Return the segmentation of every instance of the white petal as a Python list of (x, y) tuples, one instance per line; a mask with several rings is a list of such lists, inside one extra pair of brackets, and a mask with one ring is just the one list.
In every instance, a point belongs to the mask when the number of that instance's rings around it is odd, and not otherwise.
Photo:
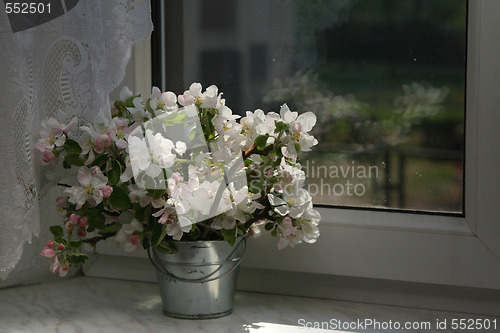
[(291, 112), (288, 107), (287, 104), (285, 104), (281, 106), (280, 113), (281, 116), (286, 123), (289, 123), (296, 120), (298, 113), (296, 112)]
[(130, 224), (132, 228), (136, 231), (142, 232), (143, 230), (143, 224), (141, 222), (134, 218), (134, 220), (133, 218)]
[(93, 194), (92, 192), (92, 197), (98, 205), (102, 200), (103, 198), (103, 195), (100, 189), (94, 189)]
[(280, 250), (287, 247), (289, 243), (288, 239), (285, 237), (280, 237), (279, 241), (278, 242), (278, 249), (280, 249)]
[(202, 87), (200, 83), (195, 83), (197, 82), (193, 83), (192, 83), (189, 89), (190, 94), (194, 96), (200, 96), (201, 94)]
[(277, 212), (282, 216), (284, 216), (288, 214), (289, 212), (289, 206), (287, 205), (281, 205), (283, 206), (279, 206), (274, 208), (276, 212)]
[(317, 119), (315, 114), (311, 112), (306, 112), (306, 113), (299, 115), (296, 121), (302, 125), (302, 127), (301, 131), (304, 132), (310, 132), (316, 123)]
[(268, 194), (268, 199), (271, 204), (271, 205), (276, 206), (286, 204), (286, 202), (282, 199), (272, 194)]
[(194, 224), (194, 221), (192, 221), (186, 217), (184, 216), (179, 216), (178, 218), (180, 227), (182, 231), (186, 232), (191, 230), (191, 225)]
[(91, 182), (92, 186), (95, 188), (99, 189), (107, 185), (108, 179), (108, 178), (101, 173), (92, 177)]
[(85, 167), (81, 167), (78, 171), (78, 175), (77, 177), (80, 184), (85, 186), (90, 184), (92, 180), (92, 176), (91, 171), (89, 168)]
[(117, 147), (121, 149), (124, 149), (128, 147), (128, 143), (124, 140), (122, 139), (120, 139), (115, 142)]
[(186, 152), (187, 148), (187, 144), (181, 141), (177, 141), (175, 145), (175, 148), (176, 152), (180, 155), (182, 155)]
[(152, 87), (152, 92), (151, 96), (157, 98), (161, 95), (161, 90), (157, 87), (153, 86), (155, 87)]
[(89, 155), (87, 159), (84, 163), (85, 167), (86, 166), (92, 163), (95, 159), (95, 155), (93, 150), (91, 149), (89, 153)]
[(203, 108), (215, 108), (217, 105), (217, 97), (210, 97), (206, 96), (203, 100), (200, 106)]
[(217, 97), (218, 91), (218, 87), (216, 85), (212, 85), (207, 88), (206, 89), (206, 95), (209, 97)]
[(61, 147), (65, 143), (66, 139), (65, 135), (61, 135), (56, 141), (55, 144), (57, 147)]
[(127, 87), (123, 87), (121, 91), (120, 92), (119, 97), (121, 101), (126, 101), (129, 97), (133, 96), (133, 92)]

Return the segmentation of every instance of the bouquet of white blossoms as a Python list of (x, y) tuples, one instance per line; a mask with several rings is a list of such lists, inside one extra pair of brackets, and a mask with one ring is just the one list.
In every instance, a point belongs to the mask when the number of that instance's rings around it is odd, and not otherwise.
[(318, 141), (309, 133), (317, 121), (312, 111), (300, 114), (290, 111), (285, 103), (278, 113), (261, 111), (247, 112), (245, 117), (234, 115), (214, 84), (203, 92), (200, 83), (193, 83), (184, 94), (177, 96), (171, 92), (162, 92), (155, 86), (150, 97), (144, 98), (124, 88), (111, 111), (111, 117), (101, 114), (95, 120), (92, 126), (81, 126), (79, 136), (85, 139), (78, 142), (68, 135), (77, 123), (76, 117), (67, 126), (52, 118), (42, 122), (36, 148), (43, 153), (43, 164), (53, 166), (61, 163), (65, 169), (77, 168), (77, 176), (73, 184), (59, 184), (67, 187), (57, 201), (58, 208), (64, 213), (64, 224), (50, 227), (54, 239), (48, 241), (42, 255), (50, 259), (52, 272), (65, 276), (70, 266), (85, 263), (89, 258), (79, 251), (84, 244), (94, 246), (97, 242), (111, 237), (128, 252), (140, 247), (170, 253), (177, 252), (176, 241), (211, 240), (225, 240), (233, 246), (239, 236), (254, 236), (259, 234), (261, 226), (278, 239), (278, 248), (295, 245), (303, 241), (313, 244), (319, 236), (318, 224), (321, 216), (313, 208), (311, 194), (304, 188), (305, 174), (297, 160), (300, 151), (309, 151)]

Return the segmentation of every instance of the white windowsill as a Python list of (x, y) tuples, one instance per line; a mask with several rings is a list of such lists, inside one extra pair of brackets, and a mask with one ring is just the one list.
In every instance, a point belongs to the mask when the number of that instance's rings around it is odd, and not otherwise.
[[(299, 318), (309, 322), (328, 322), (332, 319), (350, 322), (369, 318), (382, 322), (430, 322), (433, 326), (437, 321), (446, 319), (449, 325), (452, 318), (484, 318), (495, 319), (490, 317), (406, 308), (288, 296), (283, 296), (244, 292), (237, 292), (233, 314), (225, 318), (198, 321), (175, 319), (164, 316), (161, 311), (161, 302), (157, 285), (153, 283), (115, 280), (84, 277), (79, 277), (58, 282), (0, 290), (0, 319), (2, 332), (98, 332), (120, 333), (131, 332), (256, 332), (260, 333), (273, 332), (329, 332), (325, 330), (304, 330), (298, 324)], [(381, 332), (368, 328), (364, 329), (330, 330), (330, 332)], [(399, 332), (413, 332), (418, 330), (402, 330)], [(439, 332), (453, 332), (450, 328)], [(436, 330), (434, 325), (430, 331)]]

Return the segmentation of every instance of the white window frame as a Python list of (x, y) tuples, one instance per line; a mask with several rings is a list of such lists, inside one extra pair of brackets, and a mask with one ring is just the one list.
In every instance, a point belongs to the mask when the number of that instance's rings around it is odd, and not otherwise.
[[(468, 48), (466, 116), (465, 201), (465, 217), (446, 216), (337, 208), (320, 208), (322, 219), (320, 226), (321, 236), (315, 244), (302, 244), (290, 249), (278, 251), (275, 239), (267, 235), (249, 241), (245, 259), (241, 265), (247, 269), (277, 270), (290, 272), (311, 273), (469, 287), (500, 289), (500, 178), (496, 173), (500, 164), (500, 150), (494, 146), (500, 142), (500, 47), (496, 40), (500, 30), (500, 21), (496, 16), (500, 11), (500, 0), (469, 0)], [(92, 258), (94, 263), (101, 262), (101, 266), (89, 264), (84, 270), (88, 276), (123, 277), (123, 260), (104, 260), (110, 255), (124, 255), (119, 250), (100, 248), (98, 252), (106, 255)], [(143, 271), (148, 264), (136, 258), (128, 261), (127, 272), (140, 272), (133, 276), (140, 280), (154, 280), (153, 270)], [(145, 258), (144, 252), (137, 257)]]

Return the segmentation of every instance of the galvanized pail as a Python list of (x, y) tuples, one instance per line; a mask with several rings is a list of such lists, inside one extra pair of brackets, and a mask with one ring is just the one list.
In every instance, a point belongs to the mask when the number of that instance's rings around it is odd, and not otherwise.
[(174, 254), (166, 254), (153, 250), (151, 260), (156, 267), (164, 314), (173, 317), (187, 319), (205, 319), (222, 317), (228, 315), (232, 312), (234, 296), (240, 261), (244, 253), (246, 245), (246, 238), (242, 236), (238, 238), (233, 248), (225, 241), (201, 241), (177, 242), (178, 252)]

